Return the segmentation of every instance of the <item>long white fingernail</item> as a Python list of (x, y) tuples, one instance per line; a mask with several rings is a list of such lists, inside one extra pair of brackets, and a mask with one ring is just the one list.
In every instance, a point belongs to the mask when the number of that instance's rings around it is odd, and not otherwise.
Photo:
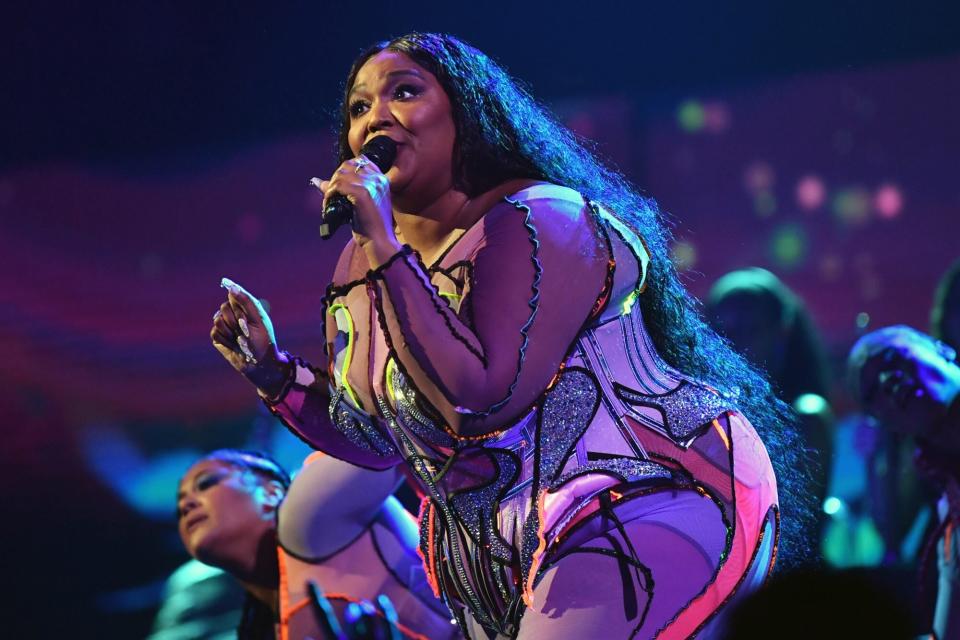
[(245, 337), (248, 338), (250, 337), (249, 327), (246, 319), (242, 316), (238, 318), (238, 322), (241, 330)]
[(221, 287), (225, 288), (228, 292), (237, 294), (240, 290), (240, 286), (229, 278), (225, 277), (221, 279)]
[(317, 177), (314, 177), (309, 180), (309, 184), (319, 189), (320, 187), (321, 179)]

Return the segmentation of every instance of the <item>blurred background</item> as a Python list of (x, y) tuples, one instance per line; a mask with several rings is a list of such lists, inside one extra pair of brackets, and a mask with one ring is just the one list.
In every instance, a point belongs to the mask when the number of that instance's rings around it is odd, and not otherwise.
[[(33, 3), (5, 9), (0, 34), (0, 383), (3, 413), (0, 482), (5, 516), (2, 564), (7, 583), (5, 637), (143, 637), (149, 634), (170, 573), (187, 559), (174, 530), (174, 498), (178, 477), (200, 453), (226, 445), (268, 450), (294, 469), (307, 451), (259, 407), (255, 394), (209, 345), (210, 318), (222, 300), (219, 278), (228, 276), (267, 300), (283, 347), (308, 358), (320, 354), (320, 299), (347, 232), (324, 244), (317, 235), (320, 199), (306, 181), (334, 169), (334, 116), (350, 60), (367, 44), (415, 29), (453, 32), (499, 60), (646, 193), (675, 221), (674, 259), (694, 292), (735, 340), (732, 316), (716, 308), (725, 292), (710, 288), (729, 271), (757, 266), (774, 274), (806, 308), (822, 356), (800, 387), (778, 379), (798, 369), (779, 347), (747, 346), (804, 416), (813, 418), (809, 439), (822, 468), (818, 549), (831, 566), (887, 566), (911, 576), (932, 521), (930, 494), (912, 474), (909, 445), (892, 440), (855, 414), (841, 375), (846, 354), (858, 334), (899, 322), (927, 331), (935, 286), (960, 249), (960, 5), (946, 2), (664, 3), (422, 3), (370, 0), (363, 2), (293, 2), (242, 8), (233, 3)], [(754, 328), (771, 324), (754, 314)]]

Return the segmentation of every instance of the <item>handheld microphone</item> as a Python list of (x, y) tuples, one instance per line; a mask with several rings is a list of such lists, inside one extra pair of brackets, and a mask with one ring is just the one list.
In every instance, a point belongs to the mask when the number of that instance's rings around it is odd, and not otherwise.
[[(345, 195), (335, 194), (330, 199), (323, 213), (323, 220), (319, 228), (321, 238), (325, 240), (330, 238), (340, 226), (351, 221), (354, 211), (354, 206)], [(396, 157), (397, 143), (386, 135), (379, 135), (368, 141), (360, 150), (360, 154), (366, 157), (384, 173), (390, 169)]]

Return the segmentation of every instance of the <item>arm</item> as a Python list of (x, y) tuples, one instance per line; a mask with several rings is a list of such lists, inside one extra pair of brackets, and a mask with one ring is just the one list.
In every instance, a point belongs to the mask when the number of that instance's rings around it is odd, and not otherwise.
[[(295, 434), (312, 446), (344, 460), (373, 469), (385, 469), (397, 464), (400, 458), (389, 446), (374, 447), (362, 446), (339, 431), (332, 423), (329, 410), (330, 401), (328, 376), (324, 371), (279, 349), (270, 317), (256, 297), (234, 282), (224, 278), (223, 285), (229, 296), (215, 316), (211, 336), (214, 346), (232, 366), (253, 384), (271, 412)], [(341, 256), (338, 273), (346, 268), (353, 251), (348, 247)]]
[(383, 327), (400, 366), (454, 432), (468, 437), (507, 424), (533, 403), (550, 382), (590, 314), (605, 281), (610, 255), (581, 196), (565, 188), (539, 186), (519, 193), (517, 202), (497, 204), (483, 219), (485, 236), (470, 258), (474, 269), (458, 315), (437, 293), (417, 255), (408, 250), (395, 254), (370, 274), (370, 285)]
[(278, 539), (285, 549), (302, 558), (319, 559), (332, 555), (350, 543), (371, 525), (401, 481), (402, 476), (396, 467), (383, 471), (370, 471), (319, 453), (308, 457), (301, 471), (297, 474), (279, 511)]

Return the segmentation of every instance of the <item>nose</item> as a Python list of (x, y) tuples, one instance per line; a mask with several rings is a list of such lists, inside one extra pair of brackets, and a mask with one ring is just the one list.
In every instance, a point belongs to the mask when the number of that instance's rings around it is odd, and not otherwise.
[(199, 504), (195, 497), (191, 494), (186, 496), (180, 500), (178, 507), (179, 518), (182, 519), (188, 515), (191, 511), (199, 505)]
[(395, 123), (393, 115), (390, 110), (388, 101), (377, 99), (371, 107), (367, 127), (368, 136), (381, 131), (392, 126)]

